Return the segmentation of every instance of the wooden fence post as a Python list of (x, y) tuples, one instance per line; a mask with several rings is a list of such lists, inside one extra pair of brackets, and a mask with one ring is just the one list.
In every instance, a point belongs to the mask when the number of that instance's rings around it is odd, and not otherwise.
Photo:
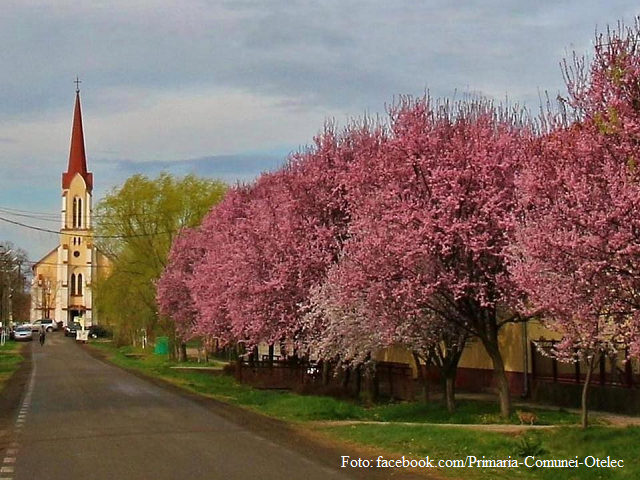
[(531, 342), (531, 362), (532, 380), (536, 379), (537, 370), (536, 369), (536, 360), (537, 348), (535, 342)]

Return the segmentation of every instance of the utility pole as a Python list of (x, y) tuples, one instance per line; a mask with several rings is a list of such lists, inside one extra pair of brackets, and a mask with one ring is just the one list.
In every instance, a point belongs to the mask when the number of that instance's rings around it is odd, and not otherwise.
[(42, 318), (51, 318), (51, 282), (49, 278), (38, 279), (38, 286), (40, 287), (41, 303)]
[(2, 279), (2, 307), (0, 311), (0, 319), (3, 328), (7, 327), (7, 311), (9, 279), (8, 270), (6, 262), (7, 256), (12, 260), (10, 256), (12, 252), (11, 248), (7, 250), (3, 247), (0, 251), (2, 266), (1, 264), (3, 278)]
[(0, 270), (2, 274), (2, 291), (0, 296), (2, 303), (0, 310), (0, 319), (4, 328), (10, 327), (13, 322), (13, 295), (17, 287), (23, 290), (24, 286), (22, 279), (22, 271), (20, 263), (20, 257), (16, 255), (12, 255), (13, 250), (0, 245)]
[[(8, 303), (9, 311), (8, 320), (10, 325), (13, 326), (13, 297), (15, 290), (15, 285), (11, 285), (9, 293), (9, 299)], [(16, 270), (18, 274), (18, 285), (23, 289), (22, 274), (22, 268), (19, 262), (12, 270), (12, 274)], [(17, 260), (17, 258), (13, 260)]]

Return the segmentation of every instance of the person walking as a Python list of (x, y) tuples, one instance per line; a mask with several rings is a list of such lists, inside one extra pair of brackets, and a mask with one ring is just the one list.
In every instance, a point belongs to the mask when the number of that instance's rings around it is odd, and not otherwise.
[(45, 342), (46, 334), (46, 332), (43, 326), (40, 328), (39, 337), (39, 341), (41, 346), (43, 346)]

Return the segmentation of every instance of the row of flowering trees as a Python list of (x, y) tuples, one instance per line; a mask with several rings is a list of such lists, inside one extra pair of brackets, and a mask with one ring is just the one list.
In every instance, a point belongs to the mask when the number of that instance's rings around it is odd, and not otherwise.
[(254, 344), (294, 341), (300, 353), (352, 365), (368, 362), (383, 348), (398, 344), (409, 348), (416, 357), (437, 366), (446, 380), (448, 406), (453, 409), (453, 387), (458, 360), (469, 337), (479, 339), (494, 364), (502, 415), (509, 416), (511, 407), (508, 384), (498, 340), (501, 327), (536, 316), (564, 336), (554, 354), (572, 361), (586, 360), (591, 370), (600, 352), (626, 348), (634, 355), (640, 354), (640, 176), (636, 166), (640, 153), (640, 56), (637, 43), (640, 28), (620, 28), (599, 39), (593, 62), (567, 66), (568, 104), (576, 114), (571, 122), (545, 119), (546, 128), (536, 128), (518, 112), (499, 108), (482, 99), (454, 103), (404, 99), (391, 108), (387, 122), (362, 120), (341, 131), (327, 125), (309, 149), (293, 155), (282, 169), (261, 176), (253, 185), (234, 187), (196, 229), (185, 230), (173, 244), (169, 264), (156, 288), (160, 311), (173, 319), (183, 336), (206, 336), (229, 342), (241, 340)]

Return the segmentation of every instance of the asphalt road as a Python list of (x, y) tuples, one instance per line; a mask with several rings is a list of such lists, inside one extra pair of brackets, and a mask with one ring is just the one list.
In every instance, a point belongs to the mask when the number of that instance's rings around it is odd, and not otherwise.
[(13, 426), (14, 431), (0, 470), (0, 479), (37, 480), (164, 479), (299, 479), (309, 480), (346, 478), (347, 471), (335, 469), (309, 455), (304, 455), (224, 419), (193, 400), (150, 383), (116, 367), (108, 365), (92, 357), (70, 339), (57, 332), (47, 336), (47, 342), (43, 348), (35, 340), (32, 345), (32, 370), (30, 379)]

